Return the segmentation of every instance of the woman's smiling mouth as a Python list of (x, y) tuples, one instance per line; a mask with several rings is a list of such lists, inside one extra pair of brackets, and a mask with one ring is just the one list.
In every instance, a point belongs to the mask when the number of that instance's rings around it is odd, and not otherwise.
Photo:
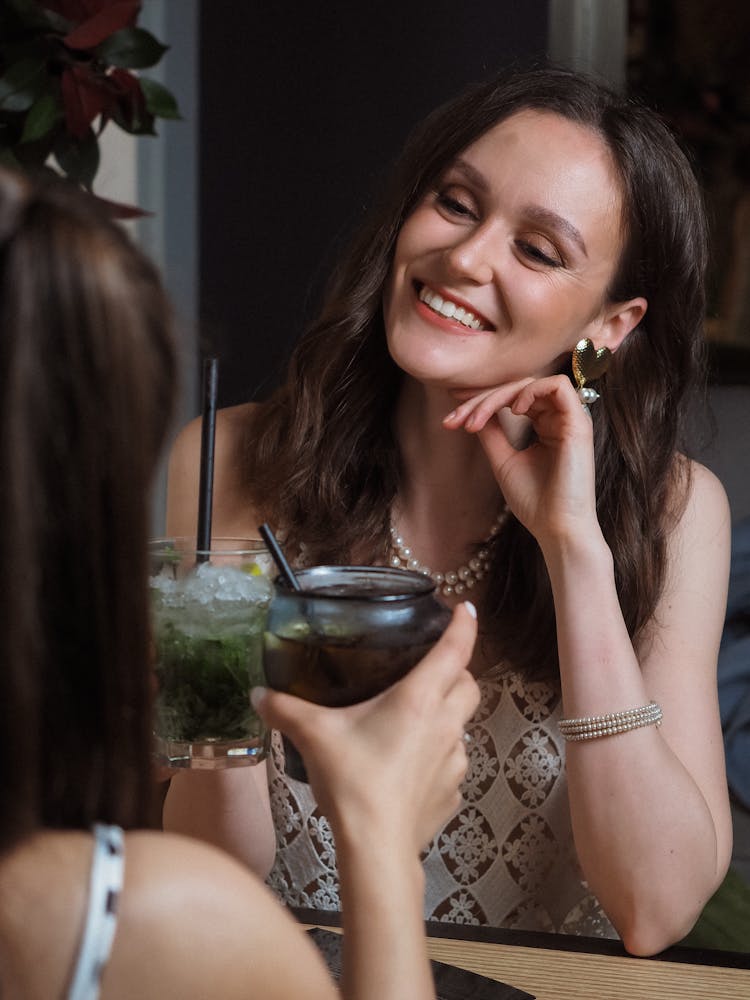
[(424, 284), (417, 287), (418, 299), (433, 312), (440, 317), (451, 320), (473, 331), (491, 330), (492, 326), (485, 318), (469, 309), (459, 301), (438, 292)]

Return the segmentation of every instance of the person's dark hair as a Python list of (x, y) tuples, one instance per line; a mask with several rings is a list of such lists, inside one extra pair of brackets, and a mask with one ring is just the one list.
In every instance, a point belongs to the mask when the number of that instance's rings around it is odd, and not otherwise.
[[(286, 382), (252, 419), (247, 444), (248, 488), (261, 509), (317, 560), (347, 559), (353, 550), (381, 559), (387, 549), (389, 508), (399, 485), (400, 464), (390, 420), (401, 374), (388, 354), (381, 311), (382, 295), (399, 230), (407, 217), (461, 151), (510, 114), (529, 109), (556, 113), (599, 134), (610, 149), (622, 187), (624, 243), (620, 264), (608, 293), (612, 302), (643, 295), (648, 301), (648, 313), (620, 348), (598, 387), (602, 397), (594, 409), (598, 515), (614, 556), (616, 579), (626, 624), (635, 640), (653, 613), (664, 581), (666, 536), (687, 494), (687, 466), (678, 460), (688, 394), (703, 372), (704, 277), (707, 254), (706, 225), (700, 192), (689, 162), (656, 114), (585, 76), (564, 69), (547, 67), (519, 72), (507, 71), (470, 89), (429, 116), (408, 142), (381, 208), (362, 231), (333, 278), (320, 317), (293, 350)], [(557, 665), (554, 613), (546, 570), (536, 541), (512, 518), (495, 543), (488, 603), (492, 628), (508, 661), (532, 675), (555, 676)]]
[(146, 549), (151, 479), (172, 409), (175, 370), (170, 311), (155, 269), (93, 199), (63, 181), (34, 180), (2, 170), (0, 174), (0, 527), (0, 725), (6, 757), (0, 802), (0, 849), (41, 827), (88, 828), (96, 821), (142, 826), (151, 818), (150, 725), (151, 701)]

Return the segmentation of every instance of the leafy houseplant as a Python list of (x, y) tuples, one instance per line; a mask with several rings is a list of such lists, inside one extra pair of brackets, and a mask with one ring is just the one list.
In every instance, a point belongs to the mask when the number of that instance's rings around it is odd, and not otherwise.
[[(175, 97), (158, 82), (131, 72), (155, 66), (167, 49), (152, 34), (136, 25), (142, 0), (0, 0), (0, 163), (23, 169), (44, 168), (51, 157), (59, 172), (90, 191), (100, 163), (98, 136), (111, 120), (128, 133), (136, 135), (155, 135), (155, 118), (180, 118)], [(123, 205), (112, 206), (121, 217), (144, 214), (137, 208)]]

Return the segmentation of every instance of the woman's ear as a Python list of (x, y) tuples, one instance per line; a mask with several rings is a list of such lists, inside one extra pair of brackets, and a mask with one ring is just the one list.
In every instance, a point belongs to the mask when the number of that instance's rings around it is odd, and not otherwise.
[(631, 331), (637, 327), (647, 310), (648, 304), (646, 298), (638, 297), (624, 302), (614, 303), (603, 310), (600, 329), (596, 337), (592, 338), (596, 344), (597, 348), (606, 346), (611, 351), (615, 352)]

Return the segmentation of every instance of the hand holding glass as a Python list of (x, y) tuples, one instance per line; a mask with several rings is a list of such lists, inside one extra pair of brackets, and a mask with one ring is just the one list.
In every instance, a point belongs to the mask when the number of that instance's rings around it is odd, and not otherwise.
[[(277, 579), (265, 634), (263, 658), (268, 686), (328, 707), (345, 706), (369, 699), (403, 677), (439, 639), (450, 620), (450, 611), (435, 598), (435, 584), (423, 574), (384, 567), (318, 566), (296, 572), (302, 589), (296, 592), (281, 578)], [(285, 739), (286, 771), (290, 777), (306, 781), (304, 767), (292, 743)]]

